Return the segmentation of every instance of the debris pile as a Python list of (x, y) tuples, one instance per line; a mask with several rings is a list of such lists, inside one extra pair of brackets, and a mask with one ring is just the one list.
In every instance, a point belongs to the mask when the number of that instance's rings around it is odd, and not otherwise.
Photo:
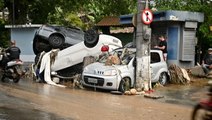
[(39, 68), (39, 73), (40, 75), (43, 71), (44, 73), (44, 79), (47, 84), (53, 85), (61, 87), (65, 87), (67, 86), (61, 85), (60, 85), (54, 82), (51, 78), (51, 70), (50, 68), (52, 63), (53, 65), (54, 61), (54, 60), (57, 55), (58, 51), (59, 50), (53, 50), (43, 55), (41, 62), (40, 69)]
[(133, 88), (133, 89), (128, 90), (130, 91), (125, 91), (124, 94), (127, 95), (142, 95), (146, 93), (143, 91), (140, 92)]
[(145, 91), (140, 91), (140, 92), (133, 88), (133, 89), (128, 90), (130, 91), (126, 91), (125, 90), (124, 95), (142, 95), (146, 98), (156, 99), (163, 98), (165, 97), (163, 96), (162, 96), (152, 93), (155, 91), (151, 90)]
[(116, 65), (120, 64), (120, 60), (118, 56), (116, 55), (111, 55), (107, 58), (107, 62), (106, 60), (105, 65), (111, 66), (112, 65)]
[(169, 66), (170, 78), (170, 82), (174, 84), (186, 84), (190, 83), (190, 77), (188, 75), (187, 71), (185, 69), (181, 68), (178, 66), (174, 64), (173, 64)]
[(205, 77), (206, 76), (203, 70), (201, 65), (197, 65), (199, 66), (196, 66), (190, 69), (190, 73), (195, 76), (200, 77)]

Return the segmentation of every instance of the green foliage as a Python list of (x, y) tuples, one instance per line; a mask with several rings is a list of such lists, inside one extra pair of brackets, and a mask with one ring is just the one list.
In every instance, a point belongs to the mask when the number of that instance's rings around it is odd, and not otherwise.
[(79, 17), (75, 14), (71, 13), (68, 13), (66, 16), (65, 20), (67, 24), (67, 26), (73, 26), (82, 28), (86, 28), (85, 27), (83, 23)]
[[(4, 47), (4, 48), (8, 46), (9, 36), (9, 32), (7, 29), (6, 30), (4, 26), (6, 23), (7, 22), (2, 19), (0, 19), (0, 47)], [(3, 10), (4, 8), (4, 0), (0, 0), (0, 10)]]
[(136, 2), (137, 4), (137, 0), (91, 0), (89, 4), (85, 6), (86, 10), (87, 11), (94, 14), (94, 16), (97, 22), (98, 21), (102, 19), (102, 17), (109, 16), (117, 16), (125, 14), (131, 14), (131, 13), (136, 11), (137, 7)]
[(9, 30), (7, 29), (5, 29), (4, 24), (5, 26), (5, 21), (2, 19), (0, 19), (0, 47), (2, 47), (6, 48), (8, 46), (9, 36)]
[[(87, 28), (93, 25), (104, 17), (107, 16), (118, 16), (122, 14), (130, 14), (134, 11), (136, 10), (136, 6), (137, 0), (0, 0), (0, 7), (3, 6), (7, 7), (9, 10), (9, 23), (12, 23), (11, 24), (15, 21), (15, 24), (24, 24), (30, 21), (34, 24), (54, 24), (65, 25), (69, 24), (70, 23), (86, 29)], [(75, 17), (81, 18), (81, 23), (77, 18)], [(1, 1), (4, 2), (4, 5), (1, 5)], [(14, 21), (13, 18), (15, 14), (15, 19)], [(71, 18), (74, 21), (70, 21)], [(13, 4), (14, 6), (14, 11), (13, 8)], [(15, 12), (14, 14), (12, 13)], [(68, 23), (67, 22), (68, 19)]]

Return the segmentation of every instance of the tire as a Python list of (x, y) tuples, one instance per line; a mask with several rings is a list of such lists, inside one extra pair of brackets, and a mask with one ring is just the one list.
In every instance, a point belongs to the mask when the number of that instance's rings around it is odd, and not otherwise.
[(15, 83), (18, 83), (21, 77), (18, 75), (17, 77), (13, 79), (14, 84)]
[(62, 48), (65, 41), (64, 37), (63, 37), (59, 35), (54, 34), (49, 37), (49, 42), (53, 49), (54, 48)]
[(4, 72), (1, 79), (2, 82), (6, 82), (5, 79), (6, 78), (4, 74)]
[(167, 72), (162, 72), (159, 77), (159, 81), (158, 82), (162, 85), (166, 85), (168, 81), (168, 77), (166, 73)]
[(211, 118), (212, 116), (206, 115), (206, 112), (211, 112), (209, 111), (208, 111), (205, 109), (199, 104), (195, 106), (193, 112), (192, 113), (192, 117), (191, 115), (192, 119), (190, 120), (211, 120)]
[(99, 35), (97, 31), (93, 29), (90, 29), (86, 31), (84, 35), (84, 43), (86, 47), (91, 48), (95, 46), (97, 45), (95, 44), (97, 44), (99, 39)]
[(131, 83), (129, 78), (124, 78), (120, 81), (119, 88), (118, 90), (123, 93), (128, 90), (130, 89), (131, 84), (129, 83)]

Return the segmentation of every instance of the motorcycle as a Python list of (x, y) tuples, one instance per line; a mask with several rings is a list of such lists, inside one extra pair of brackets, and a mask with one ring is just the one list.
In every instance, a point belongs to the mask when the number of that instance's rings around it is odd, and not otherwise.
[(192, 120), (212, 120), (212, 79), (209, 83), (210, 86), (208, 94), (206, 94), (210, 97), (208, 99), (204, 99), (199, 102), (194, 108), (192, 115)]
[[(12, 79), (14, 83), (18, 83), (22, 75), (23, 77), (24, 73), (22, 69), (23, 61), (19, 60), (21, 59), (13, 60), (8, 62), (4, 62), (8, 60), (5, 60), (9, 58), (8, 57), (7, 53), (6, 53), (2, 50), (0, 50), (0, 62), (1, 62), (0, 66), (2, 69), (2, 76), (1, 80), (2, 82), (6, 82), (6, 78)], [(7, 64), (6, 66), (4, 65)]]

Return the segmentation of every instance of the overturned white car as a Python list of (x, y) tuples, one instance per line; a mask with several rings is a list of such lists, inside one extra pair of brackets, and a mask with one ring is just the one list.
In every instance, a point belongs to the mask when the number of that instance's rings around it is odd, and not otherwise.
[[(51, 78), (51, 73), (55, 73), (56, 72), (58, 76), (64, 76), (64, 73), (76, 72), (75, 68), (77, 69), (81, 69), (82, 72), (82, 67), (81, 63), (83, 62), (84, 57), (89, 56), (98, 56), (102, 53), (101, 48), (106, 45), (110, 52), (111, 51), (114, 49), (121, 47), (122, 47), (122, 43), (118, 38), (108, 35), (101, 34), (97, 36), (96, 35), (88, 39), (88, 38), (84, 41), (74, 45), (62, 50), (53, 50), (44, 54), (41, 59), (40, 59), (39, 58), (37, 63), (39, 67), (39, 75), (41, 75), (46, 82), (48, 81), (52, 81)], [(89, 43), (92, 43), (94, 45), (87, 47)], [(54, 58), (52, 58), (52, 53), (56, 53), (54, 56)], [(66, 75), (65, 75), (66, 77), (68, 76)]]
[[(135, 84), (135, 68), (136, 64), (135, 55), (136, 49), (134, 48), (119, 48), (121, 49), (117, 49), (110, 54), (115, 54), (119, 58), (120, 62), (116, 62), (116, 64), (112, 64), (108, 65), (108, 56), (105, 57), (101, 59), (97, 62), (91, 64), (85, 67), (83, 72), (82, 75), (82, 84), (85, 86), (98, 88), (110, 90), (118, 90), (122, 92), (123, 92), (127, 89), (133, 87)], [(163, 85), (167, 83), (169, 75), (168, 72), (168, 68), (166, 63), (164, 60), (163, 56), (162, 51), (158, 50), (152, 50), (150, 51), (151, 55), (151, 61), (150, 65), (151, 71), (151, 77), (152, 83), (158, 82)], [(114, 61), (118, 61), (114, 58), (113, 57)], [(125, 51), (125, 53), (122, 52)]]

